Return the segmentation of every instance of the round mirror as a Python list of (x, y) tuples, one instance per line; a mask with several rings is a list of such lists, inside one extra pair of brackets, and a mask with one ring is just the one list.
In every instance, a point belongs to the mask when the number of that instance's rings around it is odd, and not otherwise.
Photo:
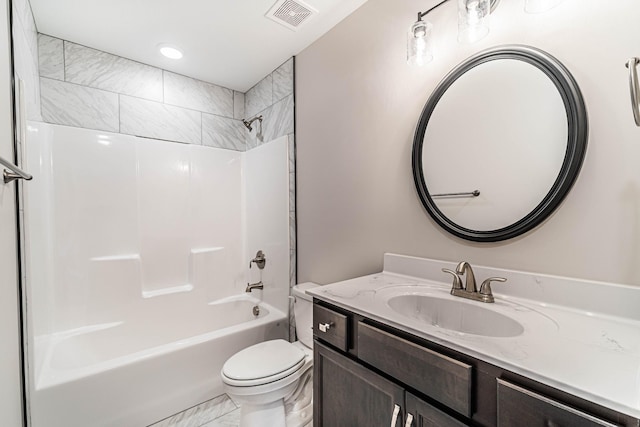
[(542, 51), (526, 46), (507, 46), (487, 50), (469, 59), (450, 72), (437, 87), (425, 105), (416, 130), (413, 151), (413, 173), (419, 196), (427, 211), (436, 222), (448, 231), (467, 240), (490, 242), (513, 238), (534, 228), (555, 210), (571, 188), (580, 170), (586, 149), (588, 130), (586, 110), (577, 84), (567, 69), (553, 57)]

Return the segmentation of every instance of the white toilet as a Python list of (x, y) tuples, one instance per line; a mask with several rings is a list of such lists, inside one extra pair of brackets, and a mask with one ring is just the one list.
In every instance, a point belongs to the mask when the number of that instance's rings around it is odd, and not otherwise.
[(281, 339), (263, 342), (241, 350), (226, 361), (221, 372), (225, 392), (240, 405), (240, 427), (295, 427), (312, 426), (312, 366), (313, 362), (312, 305), (312, 298), (306, 295), (304, 291), (319, 285), (312, 283), (305, 283), (294, 286), (292, 290), (294, 298), (294, 311), (298, 341), (291, 343)]

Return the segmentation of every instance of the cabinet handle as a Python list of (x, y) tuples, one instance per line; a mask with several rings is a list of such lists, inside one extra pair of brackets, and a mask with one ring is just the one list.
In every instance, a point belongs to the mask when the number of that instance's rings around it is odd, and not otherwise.
[(330, 322), (326, 323), (320, 323), (318, 326), (319, 330), (322, 332), (328, 332), (333, 324), (333, 322)]
[(391, 427), (395, 427), (397, 423), (397, 419), (401, 408), (400, 407), (399, 405), (395, 404), (391, 421)]
[(406, 420), (405, 427), (411, 427), (413, 423), (413, 416), (410, 412), (409, 414), (408, 412)]

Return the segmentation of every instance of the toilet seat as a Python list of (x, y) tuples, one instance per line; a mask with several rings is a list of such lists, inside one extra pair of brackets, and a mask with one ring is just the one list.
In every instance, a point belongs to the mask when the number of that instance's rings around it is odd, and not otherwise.
[(305, 364), (306, 354), (301, 348), (281, 339), (264, 342), (251, 346), (235, 354), (224, 365), (222, 371), (223, 381), (230, 386), (241, 387), (252, 387), (271, 383), (282, 379), (296, 372)]

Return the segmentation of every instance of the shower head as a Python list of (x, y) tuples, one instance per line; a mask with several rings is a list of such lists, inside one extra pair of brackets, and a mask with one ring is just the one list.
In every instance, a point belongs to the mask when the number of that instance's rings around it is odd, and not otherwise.
[(248, 120), (244, 119), (242, 121), (245, 126), (251, 133), (252, 129), (252, 125), (254, 121), (259, 120), (260, 123), (262, 123), (263, 117), (262, 115), (258, 115), (260, 116), (252, 117), (254, 118)]

